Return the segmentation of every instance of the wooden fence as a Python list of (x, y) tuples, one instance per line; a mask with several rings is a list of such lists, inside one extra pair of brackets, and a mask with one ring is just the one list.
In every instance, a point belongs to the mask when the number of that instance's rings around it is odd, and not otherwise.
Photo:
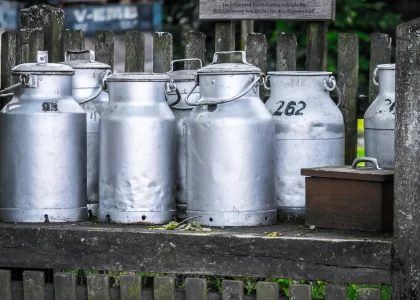
[[(151, 230), (139, 225), (129, 226), (118, 224), (97, 224), (92, 222), (67, 224), (0, 224), (0, 268), (14, 268), (87, 269), (204, 275), (245, 276), (261, 278), (276, 277), (307, 280), (322, 280), (333, 282), (380, 284), (392, 285), (394, 299), (420, 299), (420, 209), (418, 202), (420, 195), (420, 153), (419, 149), (420, 131), (419, 115), (420, 75), (420, 19), (399, 26), (397, 33), (397, 66), (396, 146), (394, 235), (312, 229), (282, 224), (269, 227), (214, 229), (209, 233), (172, 232)], [(142, 289), (140, 277), (122, 276), (120, 288), (110, 287), (108, 275), (90, 275), (86, 285), (77, 285), (74, 275), (56, 273), (53, 284), (44, 282), (43, 272), (25, 272), (23, 282), (12, 281), (8, 271), (0, 271), (0, 300), (83, 299), (166, 299), (279, 299), (276, 283), (258, 282), (256, 295), (243, 295), (243, 282), (224, 280), (222, 294), (208, 293), (204, 279), (187, 279), (184, 291), (175, 290), (174, 278), (155, 278), (153, 290)], [(22, 30), (5, 32), (2, 36), (1, 59), (1, 88), (13, 84), (10, 69), (17, 64), (35, 61), (36, 50), (48, 50), (51, 63), (64, 61), (64, 50), (79, 50), (84, 48), (84, 32), (64, 30), (64, 13), (60, 10), (43, 5), (23, 10), (21, 16)], [(377, 93), (377, 87), (372, 84), (373, 69), (378, 64), (391, 62), (391, 38), (385, 34), (377, 33), (371, 34), (371, 50), (368, 97), (357, 97), (358, 67), (358, 37), (354, 34), (343, 33), (338, 35), (338, 59), (337, 80), (346, 100), (342, 110), (346, 127), (346, 163), (350, 164), (356, 155), (356, 119), (361, 117)], [(174, 37), (169, 33), (155, 33), (153, 37), (153, 72), (161, 73), (169, 70), (174, 41), (185, 45), (185, 58), (197, 57), (204, 60), (206, 36), (202, 33), (190, 32), (182, 37)], [(318, 71), (326, 69), (326, 25), (322, 22), (308, 23), (307, 48), (307, 69)], [(127, 32), (125, 70), (131, 72), (144, 71), (144, 37), (142, 32)], [(296, 37), (290, 33), (281, 33), (277, 39), (276, 70), (294, 70), (296, 66)], [(264, 34), (250, 33), (247, 39), (246, 49), (249, 62), (267, 72), (267, 42)], [(95, 36), (96, 60), (113, 65), (114, 37), (111, 31), (98, 31)], [(234, 29), (231, 22), (219, 22), (215, 28), (215, 51), (234, 50)], [(290, 299), (304, 300), (311, 298), (309, 285), (291, 285)], [(332, 285), (327, 288), (327, 299), (345, 299), (343, 287)], [(360, 289), (358, 299), (380, 299), (379, 289)], [(186, 68), (195, 68), (194, 63), (186, 63)], [(268, 237), (269, 232), (277, 232), (276, 237)]]

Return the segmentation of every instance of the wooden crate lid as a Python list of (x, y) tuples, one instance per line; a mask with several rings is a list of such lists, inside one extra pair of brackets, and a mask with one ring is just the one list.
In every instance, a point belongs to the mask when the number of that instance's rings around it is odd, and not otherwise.
[[(328, 167), (306, 168), (301, 169), (301, 175), (305, 176), (316, 177), (330, 178), (341, 179), (358, 180), (367, 181), (394, 181), (394, 169), (380, 169), (377, 160), (372, 158), (358, 158), (354, 161), (352, 166), (340, 166)], [(370, 162), (376, 166), (374, 167), (357, 167), (357, 164), (361, 162)]]

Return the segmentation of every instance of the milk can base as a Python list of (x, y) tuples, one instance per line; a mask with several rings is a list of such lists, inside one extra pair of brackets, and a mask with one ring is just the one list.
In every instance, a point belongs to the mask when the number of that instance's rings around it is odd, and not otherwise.
[(277, 223), (277, 210), (258, 211), (236, 212), (212, 212), (190, 211), (187, 210), (187, 217), (197, 217), (193, 219), (199, 222), (201, 225), (218, 227), (229, 226), (250, 226), (271, 225)]
[(98, 221), (102, 222), (132, 224), (164, 224), (174, 220), (176, 217), (176, 210), (164, 211), (131, 211), (127, 212), (121, 211), (109, 211), (98, 209)]
[(75, 222), (86, 221), (88, 216), (87, 209), (86, 207), (79, 207), (81, 208), (63, 209), (47, 209), (49, 208), (32, 210), (12, 209), (4, 208), (0, 209), (0, 221), (5, 222), (22, 222), (29, 223), (52, 222)]
[(304, 224), (305, 220), (305, 207), (279, 207), (278, 210), (277, 217), (279, 222), (282, 223), (303, 224)]

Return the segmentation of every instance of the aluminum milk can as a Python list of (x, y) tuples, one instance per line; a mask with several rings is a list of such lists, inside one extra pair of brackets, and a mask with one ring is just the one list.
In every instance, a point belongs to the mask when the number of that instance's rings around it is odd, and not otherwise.
[(267, 78), (270, 83), (271, 95), (265, 105), (273, 116), (275, 122), (276, 168), (276, 197), (279, 220), (286, 221), (301, 221), (305, 212), (305, 179), (301, 174), (301, 169), (325, 166), (336, 166), (344, 164), (344, 123), (342, 114), (337, 106), (329, 96), (329, 91), (336, 89), (336, 81), (330, 72), (313, 72), (299, 71), (297, 72), (269, 72)]
[(367, 110), (364, 116), (364, 125), (365, 129), (364, 133), (365, 149), (365, 155), (369, 157), (373, 157), (377, 159), (381, 167), (388, 168), (394, 168), (394, 139), (395, 117), (395, 64), (383, 64), (376, 67), (373, 79), (375, 84), (379, 86), (379, 93), (374, 101)]
[(165, 89), (169, 79), (167, 75), (147, 73), (122, 73), (112, 75), (107, 78), (106, 83), (109, 93), (110, 103), (101, 115), (100, 124), (100, 158), (99, 191), (99, 206), (98, 217), (100, 221), (123, 223), (147, 223), (152, 224), (165, 223), (172, 220), (176, 216), (175, 194), (176, 137), (175, 118), (168, 105), (165, 98)]
[(0, 111), (0, 139), (2, 143), (0, 151), (0, 222), (59, 222), (82, 221), (87, 218), (86, 197), (86, 113), (77, 103), (72, 96), (72, 78), (74, 71), (71, 67), (60, 64), (48, 63), (48, 53), (44, 51), (37, 51), (37, 63), (27, 63), (16, 66), (12, 70), (12, 74), (20, 79), (21, 85), (15, 90), (12, 100)]
[[(246, 62), (246, 54), (242, 51), (216, 52), (211, 64), (197, 71), (197, 83), (200, 87), (201, 99), (195, 103), (187, 99), (187, 104), (196, 106), (187, 119), (187, 217), (194, 217), (202, 224), (210, 226), (251, 226), (276, 223), (276, 215), (274, 177), (274, 123), (270, 114), (259, 98), (259, 87), (262, 77), (260, 69)], [(242, 63), (217, 63), (218, 56), (228, 54), (242, 54)]]
[[(88, 209), (90, 214), (97, 215), (99, 192), (99, 120), (100, 116), (108, 104), (108, 94), (102, 88), (102, 80), (111, 73), (109, 65), (95, 61), (95, 53), (90, 50), (85, 50), (81, 51), (67, 51), (65, 54), (65, 64), (71, 67), (76, 71), (73, 77), (73, 96), (78, 103), (83, 107), (86, 112), (87, 122), (87, 197)], [(89, 60), (70, 60), (70, 54), (82, 54), (89, 53)]]
[[(193, 61), (198, 61), (201, 69), (202, 63), (200, 59), (193, 58), (191, 59), (187, 59), (175, 60), (171, 62), (171, 70), (167, 74), (171, 80), (171, 84), (167, 87), (167, 100), (176, 119), (177, 152), (176, 181), (176, 198), (178, 219), (185, 219), (186, 217), (187, 196), (186, 187), (186, 168), (187, 156), (185, 126), (185, 121), (193, 107), (188, 105), (185, 101), (185, 98), (194, 86), (197, 72), (196, 70), (180, 70), (174, 71), (174, 64)], [(200, 97), (200, 91), (198, 86), (190, 97), (190, 101), (197, 102)]]

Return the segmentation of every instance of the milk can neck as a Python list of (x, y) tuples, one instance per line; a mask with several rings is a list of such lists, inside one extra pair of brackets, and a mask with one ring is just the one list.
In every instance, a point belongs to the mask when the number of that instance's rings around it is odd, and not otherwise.
[(285, 74), (270, 74), (269, 72), (270, 78), (271, 93), (292, 93), (296, 95), (296, 93), (306, 93), (309, 91), (312, 93), (324, 93), (328, 94), (328, 92), (325, 88), (324, 81), (328, 81), (329, 75), (317, 75), (309, 74), (307, 75), (303, 73), (298, 75), (294, 74), (289, 75)]
[(115, 81), (113, 82), (109, 82), (108, 86), (110, 98), (110, 102), (137, 102), (140, 104), (148, 104), (160, 102), (165, 102), (165, 82), (119, 82)]
[(381, 70), (378, 72), (379, 82), (379, 93), (382, 94), (388, 93), (395, 94), (395, 70)]
[(39, 75), (36, 79), (36, 85), (31, 87), (25, 86), (20, 87), (16, 90), (16, 94), (26, 100), (37, 99), (40, 97), (58, 98), (70, 96), (72, 95), (72, 76), (44, 75), (46, 76)]

